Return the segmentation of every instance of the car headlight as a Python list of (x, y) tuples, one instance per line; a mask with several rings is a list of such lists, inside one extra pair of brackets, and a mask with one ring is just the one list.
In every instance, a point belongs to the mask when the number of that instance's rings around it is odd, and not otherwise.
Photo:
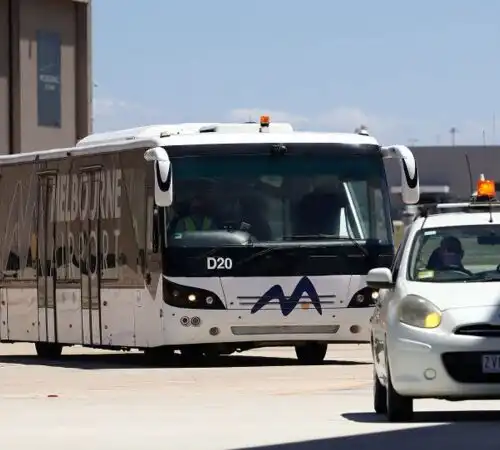
[(441, 323), (441, 311), (434, 304), (427, 300), (417, 296), (413, 296), (409, 295), (403, 299), (399, 307), (399, 318), (400, 322), (413, 326), (421, 328), (430, 329), (437, 328)]

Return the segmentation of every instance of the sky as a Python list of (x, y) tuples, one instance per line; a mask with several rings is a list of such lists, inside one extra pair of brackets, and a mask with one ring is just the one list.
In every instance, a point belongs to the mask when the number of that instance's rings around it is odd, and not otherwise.
[(213, 122), (257, 120), (261, 114), (270, 114), (271, 120), (291, 122), (298, 130), (350, 132), (362, 124), (383, 144), (450, 145), (454, 126), (456, 144), (500, 144), (500, 2), (496, 0), (422, 0), (418, 1), (374, 0), (343, 1), (331, 0), (276, 0), (245, 2), (238, 0), (93, 0), (94, 130), (100, 131), (152, 124), (191, 122)]

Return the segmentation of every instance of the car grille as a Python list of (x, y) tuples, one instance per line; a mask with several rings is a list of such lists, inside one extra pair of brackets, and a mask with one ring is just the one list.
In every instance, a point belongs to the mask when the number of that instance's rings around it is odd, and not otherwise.
[(482, 324), (477, 324), (469, 325), (458, 327), (455, 331), (455, 335), (462, 335), (482, 337), (500, 337), (500, 325), (493, 325), (485, 323), (480, 323)]
[[(444, 366), (449, 376), (458, 382), (465, 383), (500, 383), (500, 374), (493, 373), (483, 374), (482, 371), (482, 355), (487, 353), (481, 352), (449, 352), (441, 355)], [(500, 351), (495, 354), (500, 353)]]

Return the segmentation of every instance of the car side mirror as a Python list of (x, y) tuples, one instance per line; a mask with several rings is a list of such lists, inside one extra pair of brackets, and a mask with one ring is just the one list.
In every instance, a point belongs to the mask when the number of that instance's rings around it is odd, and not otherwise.
[(367, 273), (366, 282), (369, 287), (375, 289), (388, 289), (393, 288), (395, 284), (393, 278), (391, 270), (387, 268), (374, 268)]

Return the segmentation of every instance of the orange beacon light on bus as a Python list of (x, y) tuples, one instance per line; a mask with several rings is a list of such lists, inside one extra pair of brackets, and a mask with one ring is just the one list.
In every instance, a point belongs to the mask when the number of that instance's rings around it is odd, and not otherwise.
[(267, 115), (262, 115), (260, 118), (260, 126), (265, 127), (265, 126), (269, 126), (270, 122), (270, 117)]

